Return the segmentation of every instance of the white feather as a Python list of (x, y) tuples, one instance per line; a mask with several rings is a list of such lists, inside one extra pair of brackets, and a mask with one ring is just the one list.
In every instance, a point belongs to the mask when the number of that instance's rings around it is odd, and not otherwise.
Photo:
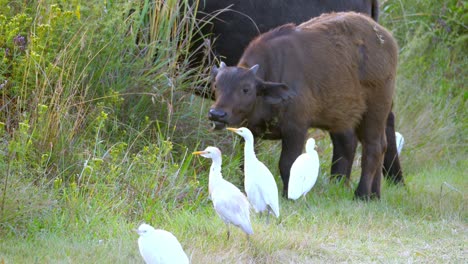
[(312, 188), (315, 184), (317, 180), (320, 166), (318, 154), (315, 150), (315, 140), (312, 138), (308, 138), (306, 145), (306, 152), (300, 155), (295, 161), (292, 166), (290, 171), (290, 175), (288, 187), (288, 198), (295, 200), (302, 196), (305, 196)]
[(209, 192), (215, 210), (219, 216), (227, 225), (232, 224), (240, 228), (248, 235), (253, 234), (253, 231), (250, 220), (250, 204), (245, 196), (236, 186), (222, 178), (221, 170), (222, 160), (221, 152), (215, 147), (207, 147), (204, 151), (194, 152), (194, 154), (198, 154), (204, 157), (212, 159), (212, 164), (210, 168), (209, 179)]
[(279, 217), (280, 213), (277, 185), (273, 176), (269, 169), (261, 162), (257, 158), (254, 151), (254, 137), (250, 130), (244, 127), (236, 129), (232, 128), (228, 128), (228, 130), (232, 131), (242, 136), (245, 140), (244, 151), (244, 167), (245, 181), (244, 183), (247, 196), (255, 211), (258, 212), (270, 211), (274, 213), (276, 217)]
[(404, 138), (399, 132), (395, 132), (395, 138), (396, 140), (397, 152), (399, 156), (400, 154), (404, 144)]
[(177, 238), (171, 233), (167, 231), (159, 229), (155, 229), (151, 226), (147, 224), (141, 224), (137, 230), (137, 232), (140, 236), (138, 240), (139, 251), (146, 264), (168, 264), (173, 263), (188, 264), (189, 260)]

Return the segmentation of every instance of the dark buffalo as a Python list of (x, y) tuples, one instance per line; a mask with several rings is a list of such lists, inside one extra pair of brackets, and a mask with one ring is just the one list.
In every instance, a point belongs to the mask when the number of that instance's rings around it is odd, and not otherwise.
[(229, 65), (233, 65), (237, 63), (245, 48), (251, 40), (260, 34), (278, 26), (288, 23), (301, 23), (319, 15), (323, 13), (345, 11), (353, 11), (367, 14), (377, 21), (379, 13), (378, 0), (199, 0), (199, 10), (197, 17), (203, 20), (208, 20), (215, 15), (211, 25), (203, 29), (205, 34), (212, 34), (215, 41), (213, 45), (213, 49), (216, 55)]
[(322, 15), (298, 26), (291, 24), (284, 25), (259, 36), (248, 45), (236, 67), (227, 67), (223, 62), (218, 70), (215, 66), (212, 72), (216, 101), (210, 110), (212, 120), (223, 124), (247, 126), (254, 135), (269, 139), (282, 139), (282, 150), (280, 160), (280, 170), (285, 190), (287, 190), (290, 168), (295, 159), (301, 154), (309, 126), (337, 133), (353, 130), (363, 146), (361, 179), (355, 193), (358, 198), (380, 198), (381, 169), (387, 144), (385, 133), (387, 118), (391, 110), (395, 85), (398, 51), (397, 43), (389, 32), (367, 16), (352, 12), (342, 12)]
[[(209, 26), (203, 28), (204, 33), (212, 35), (213, 50), (216, 56), (221, 58), (230, 65), (236, 64), (249, 41), (255, 37), (277, 26), (291, 22), (298, 24), (325, 12), (338, 11), (354, 11), (367, 14), (377, 21), (379, 13), (377, 0), (291, 0), (287, 1), (277, 0), (258, 0), (254, 1), (236, 0), (200, 0), (198, 18), (207, 20), (216, 15)], [(349, 179), (357, 144), (357, 139), (353, 131), (349, 130), (341, 133), (330, 133), (333, 144), (333, 154), (331, 172), (339, 178), (344, 175)], [(387, 139), (388, 145), (384, 163), (384, 170), (393, 181), (403, 183), (402, 173), (396, 149), (394, 122), (394, 115), (390, 113), (387, 122)], [(214, 99), (214, 93), (198, 90), (200, 94)]]

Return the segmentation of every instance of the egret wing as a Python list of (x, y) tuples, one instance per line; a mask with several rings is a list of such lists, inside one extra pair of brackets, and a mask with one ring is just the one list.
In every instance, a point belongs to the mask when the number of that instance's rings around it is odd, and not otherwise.
[(139, 247), (140, 252), (146, 263), (175, 263), (188, 264), (189, 260), (177, 238), (171, 233), (167, 231), (158, 229), (153, 232), (147, 237), (140, 237), (138, 241)]
[(266, 204), (270, 206), (270, 207), (273, 211), (276, 217), (279, 217), (279, 205), (278, 190), (276, 182), (272, 174), (268, 168), (261, 162), (259, 162), (259, 173), (263, 176), (259, 177), (263, 180), (258, 184), (262, 185), (260, 187), (264, 190), (262, 193), (264, 201), (266, 202)]
[(294, 162), (291, 167), (289, 180), (288, 187), (288, 198), (295, 200), (305, 193), (304, 192), (305, 187), (304, 185), (308, 174), (310, 170), (311, 157), (306, 154), (301, 154)]
[(305, 195), (312, 189), (316, 182), (318, 177), (320, 166), (318, 153), (316, 151), (312, 151), (309, 155), (308, 153), (309, 158), (307, 162), (309, 163), (309, 174), (305, 176), (304, 185), (304, 190), (303, 195)]
[(245, 195), (241, 193), (239, 189), (230, 183), (226, 181), (223, 185), (222, 191), (214, 191), (212, 195), (213, 203), (215, 210), (225, 223), (231, 223), (236, 226), (240, 227), (245, 233), (249, 234), (253, 233), (250, 220), (250, 205)]
[(404, 138), (399, 132), (395, 132), (395, 136), (397, 148), (397, 150), (398, 156), (400, 154), (404, 144)]
[(176, 237), (171, 233), (167, 231), (163, 230), (157, 230), (161, 242), (159, 248), (161, 248), (160, 252), (163, 256), (160, 263), (179, 263), (184, 264), (189, 262), (188, 258), (183, 249), (180, 243)]

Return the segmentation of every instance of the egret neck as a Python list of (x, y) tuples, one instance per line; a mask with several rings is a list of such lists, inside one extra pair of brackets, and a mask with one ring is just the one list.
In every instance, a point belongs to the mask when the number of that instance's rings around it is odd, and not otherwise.
[(247, 167), (247, 164), (253, 161), (257, 160), (254, 149), (254, 144), (253, 139), (249, 138), (245, 138), (244, 150), (244, 154), (245, 164)]
[(209, 192), (210, 196), (213, 189), (213, 185), (214, 187), (218, 181), (222, 180), (221, 170), (222, 158), (222, 157), (216, 155), (212, 157), (212, 163), (210, 168), (209, 179)]
[(255, 171), (255, 168), (258, 160), (255, 154), (253, 138), (246, 137), (245, 140), (244, 151), (245, 181), (246, 192), (248, 193), (250, 192), (249, 190), (252, 183), (253, 179), (256, 175), (248, 175), (249, 173), (247, 172)]

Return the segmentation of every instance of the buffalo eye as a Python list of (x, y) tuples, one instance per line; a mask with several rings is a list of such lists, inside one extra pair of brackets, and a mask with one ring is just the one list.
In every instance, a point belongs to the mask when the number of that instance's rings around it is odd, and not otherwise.
[(243, 94), (247, 94), (249, 91), (249, 89), (247, 88), (243, 88), (242, 90)]

